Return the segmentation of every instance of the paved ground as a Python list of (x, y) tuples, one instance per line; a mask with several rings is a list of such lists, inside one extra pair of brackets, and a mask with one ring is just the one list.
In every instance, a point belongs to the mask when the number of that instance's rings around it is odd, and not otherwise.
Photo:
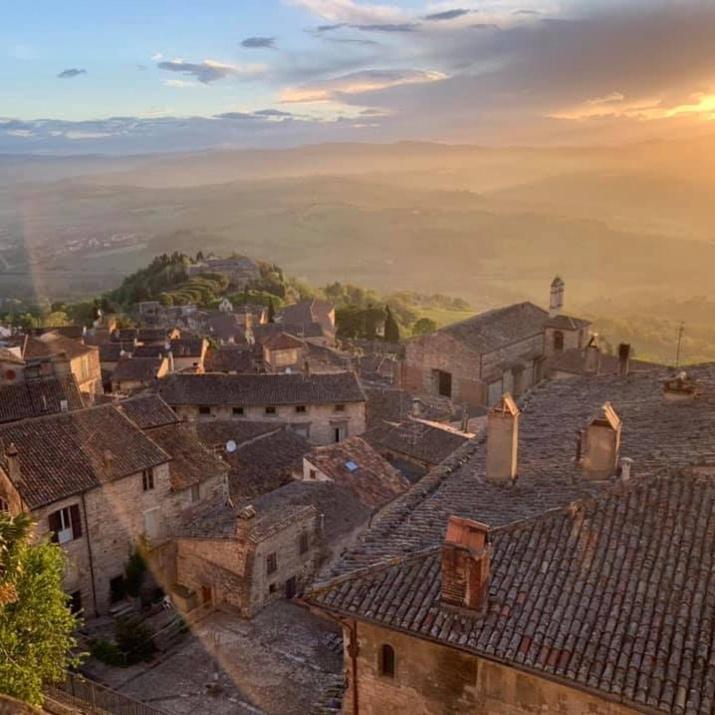
[(316, 700), (327, 685), (342, 673), (342, 657), (335, 646), (337, 630), (329, 623), (312, 615), (300, 606), (287, 602), (278, 602), (263, 610), (253, 621), (246, 621), (231, 613), (220, 611), (211, 614), (193, 627), (192, 633), (154, 664), (135, 666), (129, 669), (93, 668), (95, 674), (111, 687), (173, 715), (254, 715), (260, 713), (275, 715), (305, 715), (311, 712)]

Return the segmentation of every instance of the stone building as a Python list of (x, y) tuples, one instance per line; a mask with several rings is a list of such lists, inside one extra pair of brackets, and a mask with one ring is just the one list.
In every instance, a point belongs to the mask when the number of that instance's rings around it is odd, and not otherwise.
[(506, 391), (518, 396), (543, 377), (542, 363), (547, 356), (572, 348), (582, 348), (587, 340), (589, 322), (560, 314), (563, 298), (563, 283), (557, 278), (552, 285), (549, 312), (529, 302), (520, 303), (483, 313), (430, 334), (412, 339), (407, 343), (402, 372), (402, 387), (407, 390), (446, 397), (457, 403), (475, 406), (493, 405)]
[(171, 363), (169, 358), (163, 356), (149, 357), (121, 356), (111, 374), (110, 381), (112, 392), (127, 395), (151, 386), (155, 381), (171, 372)]
[(37, 523), (36, 532), (39, 539), (47, 535), (66, 550), (69, 561), (64, 584), (74, 603), (82, 606), (88, 614), (105, 613), (122, 591), (124, 567), (139, 538), (146, 537), (149, 544), (159, 544), (166, 536), (166, 526), (174, 517), (167, 509), (167, 498), (171, 491), (169, 456), (118, 409), (110, 404), (21, 421), (0, 426), (0, 443), (4, 446), (0, 461), (0, 506), (12, 513), (28, 511)]
[(23, 379), (25, 363), (21, 356), (21, 352), (18, 347), (10, 348), (0, 346), (0, 386), (18, 383)]
[(280, 598), (293, 598), (309, 583), (315, 573), (316, 551), (321, 541), (321, 522), (316, 508), (311, 505), (262, 506), (260, 502), (237, 509), (223, 501), (206, 508), (193, 518), (176, 541), (176, 582), (187, 606), (224, 603), (238, 609), (243, 617), (250, 618), (271, 601)]
[(234, 256), (236, 257), (223, 258), (211, 257), (187, 267), (187, 276), (192, 277), (213, 273), (227, 276), (232, 287), (241, 290), (250, 282), (261, 277), (258, 265), (250, 258), (243, 256)]
[(459, 517), (450, 516), (442, 543), (316, 586), (304, 599), (311, 608), (339, 623), (343, 627), (345, 671), (348, 684), (342, 712), (373, 714), (414, 712), (436, 714), (458, 712), (523, 715), (539, 712), (561, 715), (712, 714), (715, 689), (713, 622), (715, 616), (710, 565), (715, 559), (715, 468), (706, 474), (690, 471), (648, 477), (614, 487), (608, 493), (499, 528)]
[(303, 375), (299, 374), (173, 374), (158, 381), (158, 394), (182, 417), (190, 420), (203, 419), (243, 419), (284, 423), (315, 444), (326, 444), (343, 440), (350, 436), (361, 434), (365, 429), (365, 398), (355, 374), (351, 372)]
[(287, 333), (282, 332), (268, 337), (261, 345), (263, 362), (268, 370), (272, 372), (283, 372), (302, 369), (302, 363), (305, 350), (303, 341)]

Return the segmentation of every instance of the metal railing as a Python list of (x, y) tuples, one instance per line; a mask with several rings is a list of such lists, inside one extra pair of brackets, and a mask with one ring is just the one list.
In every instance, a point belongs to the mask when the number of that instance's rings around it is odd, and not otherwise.
[(75, 674), (69, 673), (64, 683), (49, 689), (49, 694), (61, 702), (70, 703), (85, 712), (101, 714), (108, 713), (114, 715), (167, 715), (164, 712), (120, 693), (98, 683)]

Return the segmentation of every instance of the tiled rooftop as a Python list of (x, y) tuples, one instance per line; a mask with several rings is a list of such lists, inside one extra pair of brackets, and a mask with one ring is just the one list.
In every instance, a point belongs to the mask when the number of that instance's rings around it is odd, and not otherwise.
[(675, 474), (645, 477), (610, 494), (493, 531), (488, 612), (481, 616), (441, 604), (441, 548), (436, 546), (316, 587), (306, 600), (329, 612), (363, 619), (511, 665), (574, 684), (628, 704), (636, 704), (661, 713), (713, 715), (715, 703), (715, 478)]
[(63, 401), (66, 401), (67, 410), (76, 410), (84, 407), (83, 401), (75, 377), (70, 375), (62, 378), (52, 376), (48, 377), (30, 379), (0, 388), (0, 423), (8, 422), (60, 412), (63, 410)]
[(340, 565), (341, 572), (430, 546), (441, 541), (448, 517), (453, 514), (498, 526), (537, 515), (603, 489), (602, 483), (585, 481), (575, 463), (577, 434), (604, 403), (610, 400), (623, 422), (620, 455), (634, 459), (633, 475), (686, 466), (715, 454), (715, 363), (692, 368), (688, 372), (698, 380), (700, 395), (692, 402), (666, 402), (660, 390), (666, 371), (635, 373), (625, 377), (580, 377), (543, 383), (523, 399), (519, 430), (519, 478), (515, 484), (498, 484), (484, 480), (486, 453), (483, 438), (468, 442), (376, 517), (371, 528)]
[(134, 422), (142, 429), (148, 429), (178, 422), (178, 418), (172, 409), (156, 394), (148, 392), (120, 401), (118, 406), (128, 418)]

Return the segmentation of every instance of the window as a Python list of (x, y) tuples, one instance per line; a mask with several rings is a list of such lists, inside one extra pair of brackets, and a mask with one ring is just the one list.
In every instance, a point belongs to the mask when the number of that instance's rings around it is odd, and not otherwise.
[(343, 404), (336, 404), (334, 408), (335, 412), (344, 412), (345, 410), (345, 405)]
[(49, 515), (48, 520), (49, 528), (52, 533), (52, 541), (56, 543), (63, 544), (78, 538), (82, 535), (82, 527), (78, 505), (73, 505), (59, 510)]
[(242, 407), (233, 407), (232, 412), (233, 416), (243, 416), (244, 414), (244, 408)]
[(191, 486), (191, 503), (197, 503), (200, 499), (200, 487), (199, 483)]
[(563, 332), (559, 331), (555, 331), (553, 335), (553, 348), (555, 352), (560, 352), (564, 350), (564, 336)]
[(267, 574), (274, 574), (277, 570), (277, 556), (275, 552), (268, 554), (266, 562), (267, 568)]
[(379, 673), (384, 677), (393, 678), (395, 677), (395, 652), (393, 647), (388, 644), (383, 644), (380, 649)]
[(298, 413), (306, 413), (307, 410), (305, 405), (297, 405), (295, 408), (295, 412)]
[(111, 603), (115, 603), (124, 599), (126, 595), (126, 587), (124, 575), (118, 575), (110, 579), (109, 583), (110, 593), (110, 599)]
[(309, 537), (307, 533), (301, 533), (299, 540), (299, 552), (301, 555), (307, 553), (309, 549)]
[(436, 391), (438, 395), (452, 398), (452, 377), (451, 373), (439, 370), (435, 370), (434, 373), (436, 384)]
[(273, 583), (269, 585), (269, 593), (272, 594), (276, 592), (276, 584)]
[(347, 425), (339, 425), (334, 427), (334, 442), (336, 443), (340, 442), (345, 439), (346, 439), (347, 435)]
[(9, 515), (9, 504), (5, 498), (1, 497), (0, 498), (0, 513), (8, 513)]
[(154, 489), (154, 476), (153, 469), (150, 468), (142, 471), (142, 481), (143, 491), (148, 491)]
[(276, 413), (276, 407), (274, 406), (266, 406), (265, 409), (265, 414), (270, 415), (275, 415)]
[(158, 538), (159, 534), (159, 507), (156, 507), (143, 512), (144, 532), (146, 536), (150, 541)]
[(211, 413), (211, 408), (208, 406), (199, 406), (198, 411), (200, 416), (201, 415), (210, 415)]
[(312, 480), (316, 480), (317, 478), (317, 470), (315, 469), (310, 469), (309, 472), (309, 479)]

